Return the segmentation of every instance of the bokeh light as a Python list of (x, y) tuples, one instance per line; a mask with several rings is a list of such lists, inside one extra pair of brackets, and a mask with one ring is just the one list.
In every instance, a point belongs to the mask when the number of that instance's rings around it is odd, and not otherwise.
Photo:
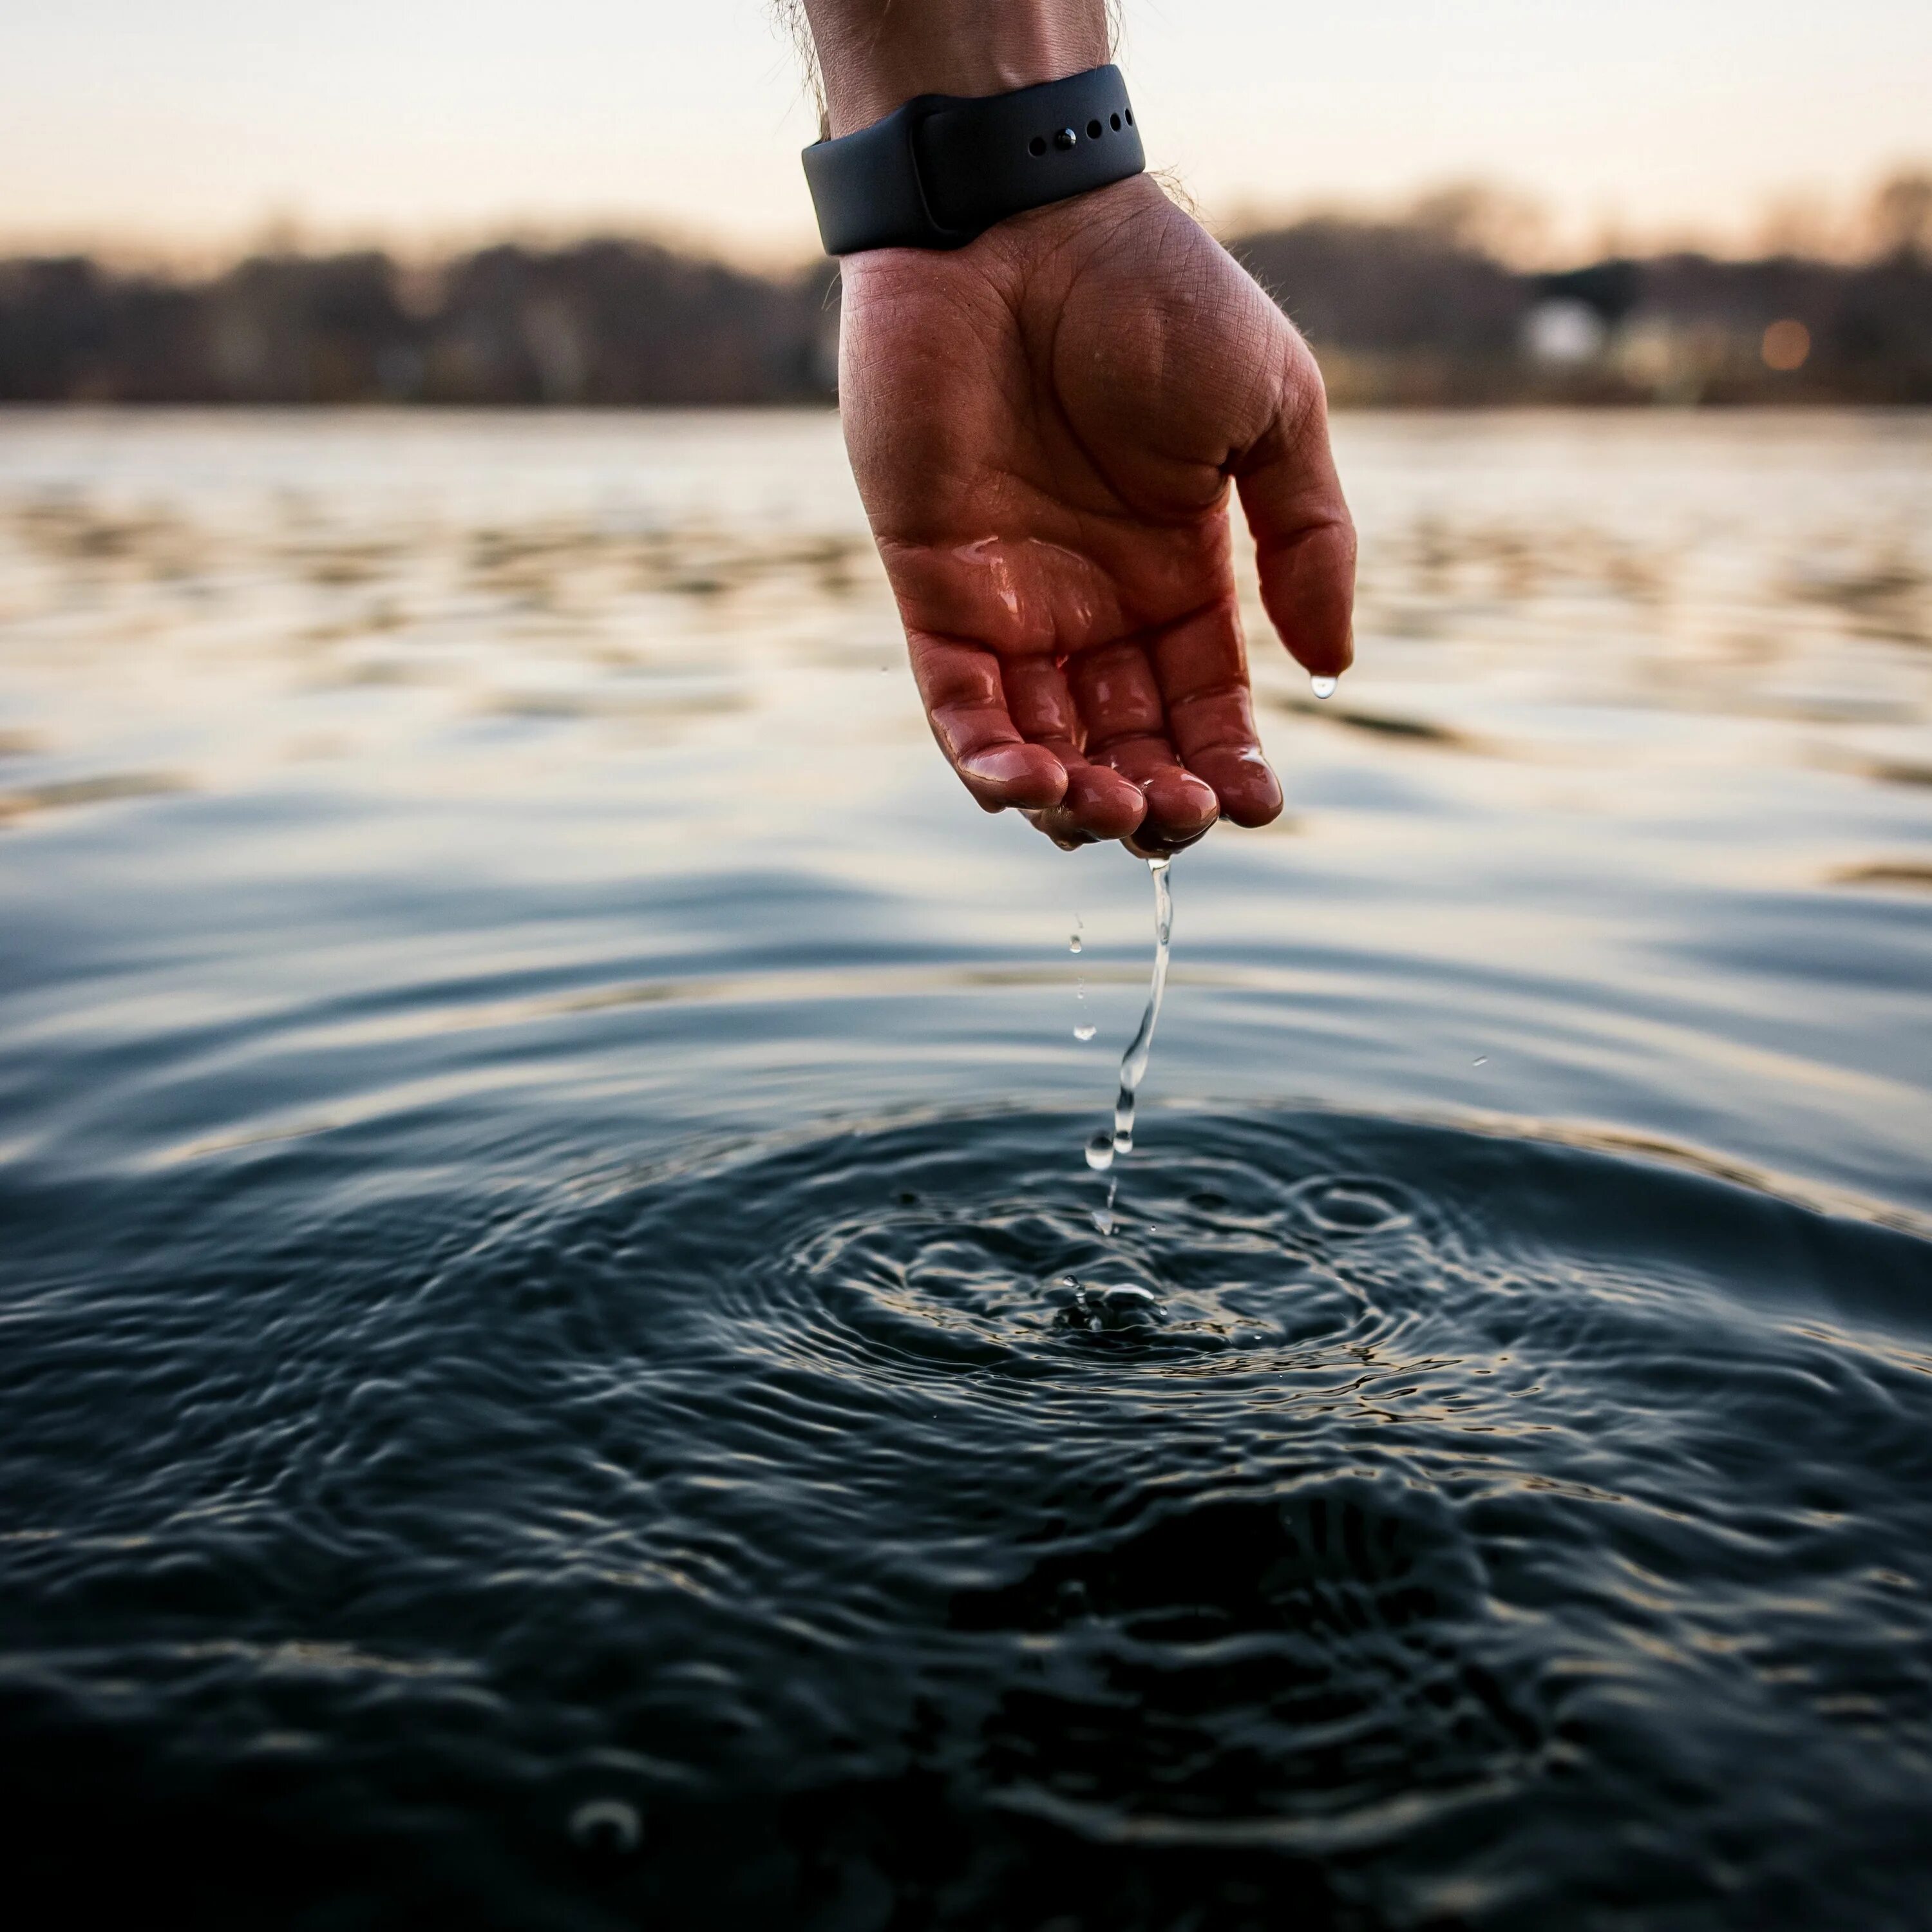
[(1802, 322), (1786, 317), (1774, 322), (1766, 328), (1762, 338), (1762, 356), (1766, 367), (1776, 372), (1793, 372), (1802, 367), (1810, 353), (1811, 340), (1809, 330)]

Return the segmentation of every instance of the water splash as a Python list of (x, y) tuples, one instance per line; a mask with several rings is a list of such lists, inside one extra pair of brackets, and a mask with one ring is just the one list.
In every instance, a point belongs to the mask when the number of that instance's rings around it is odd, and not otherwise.
[(1059, 1328), (1111, 1334), (1145, 1332), (1157, 1327), (1166, 1312), (1160, 1301), (1147, 1288), (1131, 1285), (1092, 1288), (1069, 1277), (1072, 1299), (1055, 1316), (1054, 1325)]
[(1133, 1150), (1137, 1090), (1147, 1070), (1168, 974), (1172, 920), (1172, 902), (1168, 875), (1171, 858), (1162, 856), (1148, 861), (1154, 891), (1156, 946), (1148, 999), (1140, 1025), (1122, 1058), (1112, 1130), (1102, 1130), (1088, 1142), (1085, 1155), (1089, 1166), (1099, 1172), (1110, 1169), (1117, 1155), (1130, 1154)]

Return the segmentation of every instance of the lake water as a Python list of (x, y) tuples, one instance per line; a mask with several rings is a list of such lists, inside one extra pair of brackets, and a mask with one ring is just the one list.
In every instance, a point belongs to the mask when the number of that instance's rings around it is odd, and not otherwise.
[(1264, 730), (1290, 805), (1266, 832), (1218, 831), (1174, 864), (1174, 965), (1132, 1153), (1100, 1174), (1084, 1160), (1144, 1001), (1152, 936), (1148, 868), (1115, 848), (1070, 855), (970, 806), (929, 744), (829, 417), (11, 414), (0, 422), (0, 1771), (14, 1870), (143, 1914), (187, 1900), (199, 1925), (1085, 1928), (1925, 1926), (1932, 1861), (1932, 417), (1837, 415), (1344, 418), (1337, 445), (1364, 540), (1358, 667), (1324, 705), (1250, 618)]

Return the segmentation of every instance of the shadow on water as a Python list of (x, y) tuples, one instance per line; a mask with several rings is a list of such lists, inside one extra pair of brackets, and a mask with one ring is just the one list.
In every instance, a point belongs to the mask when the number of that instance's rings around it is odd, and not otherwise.
[(1932, 1240), (1652, 1159), (1383, 1118), (1198, 1112), (1125, 1166), (1111, 1235), (1072, 1114), (1001, 1113), (836, 1126), (569, 1185), (279, 1213), (302, 1149), (239, 1169), (126, 1183), (93, 1265), (62, 1264), (98, 1196), (0, 1202), (14, 1228), (4, 1485), (8, 1803), (33, 1865), (80, 1895), (166, 1881), (198, 1900), (203, 1923), (390, 1924), (452, 1908), (483, 1924), (1026, 1927), (1649, 1924), (1904, 1924), (1932, 1753)]

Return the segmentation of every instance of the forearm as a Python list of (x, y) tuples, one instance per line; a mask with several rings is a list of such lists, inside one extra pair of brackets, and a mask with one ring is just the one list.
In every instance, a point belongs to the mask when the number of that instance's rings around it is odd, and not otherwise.
[(1106, 0), (802, 0), (824, 79), (830, 134), (836, 137), (868, 124), (918, 93), (990, 94), (1078, 73), (1106, 62), (1111, 52)]

